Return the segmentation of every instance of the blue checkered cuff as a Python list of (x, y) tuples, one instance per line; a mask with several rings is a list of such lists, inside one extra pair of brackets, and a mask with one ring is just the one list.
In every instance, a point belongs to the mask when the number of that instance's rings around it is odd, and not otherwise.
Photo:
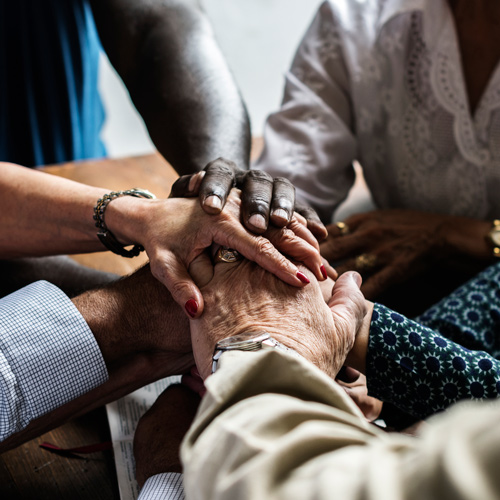
[(162, 473), (148, 478), (144, 485), (138, 498), (138, 500), (184, 500), (185, 497), (182, 479), (183, 475), (179, 473)]
[(39, 281), (1, 299), (0, 308), (0, 441), (26, 427), (30, 422), (102, 384), (108, 379), (106, 367), (97, 343), (90, 329), (73, 303), (60, 289), (45, 281)]

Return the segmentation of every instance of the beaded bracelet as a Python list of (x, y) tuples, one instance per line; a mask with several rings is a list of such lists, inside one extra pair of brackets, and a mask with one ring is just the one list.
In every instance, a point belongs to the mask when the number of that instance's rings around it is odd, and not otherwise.
[(116, 198), (123, 196), (132, 196), (141, 198), (156, 199), (155, 195), (146, 190), (138, 188), (134, 188), (129, 190), (115, 192), (111, 192), (98, 199), (94, 210), (94, 214), (93, 218), (95, 222), (95, 226), (100, 229), (97, 234), (100, 240), (106, 248), (118, 255), (129, 258), (135, 257), (145, 250), (143, 246), (136, 244), (129, 250), (125, 249), (126, 245), (121, 244), (106, 226), (104, 218), (105, 211), (109, 203)]

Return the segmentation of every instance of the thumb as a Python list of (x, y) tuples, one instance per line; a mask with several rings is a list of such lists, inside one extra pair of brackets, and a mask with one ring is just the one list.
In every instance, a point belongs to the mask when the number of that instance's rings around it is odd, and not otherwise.
[(183, 262), (174, 253), (168, 253), (159, 258), (151, 261), (151, 272), (159, 281), (165, 285), (172, 295), (173, 299), (181, 306), (190, 318), (197, 318), (202, 314), (204, 306), (203, 298), (200, 291), (189, 274)]
[(353, 327), (355, 334), (359, 330), (367, 311), (364, 297), (360, 289), (362, 278), (357, 272), (351, 271), (343, 274), (338, 278), (333, 288), (332, 295), (328, 302), (330, 308), (333, 315), (341, 319), (345, 322)]
[(214, 266), (207, 252), (203, 252), (193, 260), (189, 266), (189, 273), (195, 282), (197, 286), (201, 288), (208, 284), (212, 279), (214, 275)]

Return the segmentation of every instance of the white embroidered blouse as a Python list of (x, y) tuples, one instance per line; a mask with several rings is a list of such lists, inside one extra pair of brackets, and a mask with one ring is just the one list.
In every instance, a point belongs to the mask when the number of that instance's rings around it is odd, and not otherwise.
[(279, 111), (269, 116), (265, 128), (265, 149), (254, 167), (265, 170), (276, 176), (288, 177), (297, 187), (297, 196), (315, 208), (325, 222), (329, 222), (335, 209), (347, 195), (354, 181), (352, 161), (359, 160), (376, 206), (380, 208), (405, 208), (461, 215), (484, 219), (500, 217), (500, 66), (497, 67), (472, 117), (470, 113), (453, 17), (446, 0), (332, 0), (323, 3), (299, 47), (286, 81), (283, 103)]

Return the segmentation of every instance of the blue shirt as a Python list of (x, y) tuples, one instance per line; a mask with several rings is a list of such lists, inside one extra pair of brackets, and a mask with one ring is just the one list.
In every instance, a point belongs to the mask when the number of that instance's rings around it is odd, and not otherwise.
[(87, 0), (0, 0), (0, 160), (12, 162), (27, 166), (33, 166), (103, 156), (106, 152), (99, 136), (104, 119), (104, 112), (97, 86), (99, 55), (101, 47), (90, 6)]

